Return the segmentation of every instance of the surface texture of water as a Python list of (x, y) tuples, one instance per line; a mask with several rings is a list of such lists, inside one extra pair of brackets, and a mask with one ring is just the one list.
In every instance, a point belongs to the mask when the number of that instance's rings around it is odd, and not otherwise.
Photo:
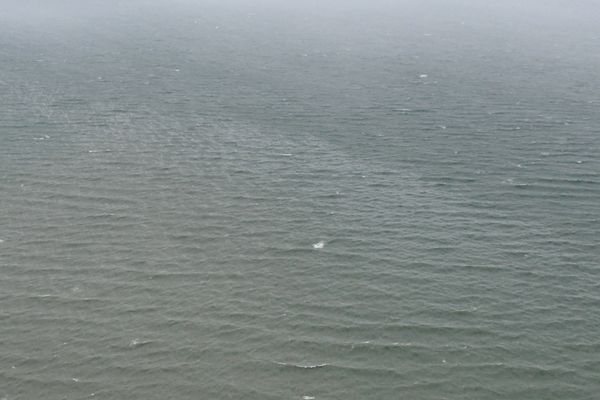
[(218, 3), (91, 2), (86, 9), (71, 1), (12, 4), (0, 20), (0, 399), (303, 399), (594, 399), (600, 392), (600, 73), (599, 32), (592, 3), (550, 3), (536, 20), (533, 9), (425, 5), (408, 7), (378, 1), (368, 8), (351, 2), (340, 7)]

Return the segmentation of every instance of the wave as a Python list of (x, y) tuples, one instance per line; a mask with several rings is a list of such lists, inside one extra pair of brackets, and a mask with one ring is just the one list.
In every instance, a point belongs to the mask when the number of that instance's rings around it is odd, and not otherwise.
[(331, 365), (326, 363), (318, 364), (309, 364), (305, 365), (301, 364), (287, 363), (283, 362), (273, 361), (275, 364), (287, 367), (297, 368), (304, 369), (314, 369), (323, 368), (327, 366)]

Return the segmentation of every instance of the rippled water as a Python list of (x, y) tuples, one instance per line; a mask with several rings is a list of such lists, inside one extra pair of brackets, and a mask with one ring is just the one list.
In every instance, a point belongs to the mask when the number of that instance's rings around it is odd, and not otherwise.
[(23, 1), (0, 16), (0, 398), (5, 399), (458, 399), (593, 399), (600, 393), (600, 96), (599, 30), (584, 7), (555, 3), (538, 20), (524, 10), (422, 5), (406, 9), (379, 0), (367, 9), (356, 2), (332, 9), (313, 3), (301, 6), (196, 3), (91, 2), (88, 8), (57, 0), (53, 5)]

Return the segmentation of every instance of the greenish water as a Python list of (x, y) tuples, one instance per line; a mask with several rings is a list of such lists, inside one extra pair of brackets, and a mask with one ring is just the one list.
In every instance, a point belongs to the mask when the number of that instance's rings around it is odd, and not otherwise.
[(595, 399), (600, 391), (600, 74), (598, 6), (583, 2), (484, 7), (475, 3), (393, 3), (295, 4), (188, 2), (91, 2), (87, 5), (60, 1), (10, 3), (0, 20), (0, 399), (479, 399)]

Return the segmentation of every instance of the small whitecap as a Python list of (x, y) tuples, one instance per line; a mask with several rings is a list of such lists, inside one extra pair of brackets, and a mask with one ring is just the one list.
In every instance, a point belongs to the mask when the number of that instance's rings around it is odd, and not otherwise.
[(577, 160), (577, 164), (582, 164), (582, 160)]
[(319, 241), (319, 242), (313, 244), (312, 247), (315, 249), (322, 249), (324, 247), (325, 243), (323, 241)]
[(418, 77), (422, 78), (426, 78), (429, 76), (426, 74), (422, 74)]
[(131, 340), (129, 344), (130, 347), (134, 347), (148, 343), (138, 338), (135, 338)]
[(281, 366), (290, 367), (304, 369), (317, 369), (325, 367), (329, 365), (330, 364), (325, 363), (319, 364), (311, 364), (307, 365), (301, 364), (297, 364), (282, 362), (275, 361), (273, 362)]
[(75, 382), (79, 382), (79, 379), (77, 378), (73, 378), (71, 379)]
[(3, 243), (5, 241), (2, 239), (0, 239), (0, 243)]
[(306, 395), (301, 398), (304, 400), (314, 400), (315, 398), (314, 396), (310, 396)]

